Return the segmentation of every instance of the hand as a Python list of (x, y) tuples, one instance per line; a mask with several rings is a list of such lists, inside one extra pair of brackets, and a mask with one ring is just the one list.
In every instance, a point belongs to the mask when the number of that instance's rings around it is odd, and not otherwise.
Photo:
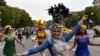
[(88, 15), (83, 15), (82, 18), (83, 22), (84, 21), (88, 19)]
[(36, 38), (34, 36), (32, 39), (32, 42), (36, 42)]
[(37, 40), (33, 40), (32, 38), (32, 42), (35, 42)]
[(89, 23), (95, 23), (91, 20), (89, 20)]
[(13, 56), (22, 56), (22, 54), (18, 53)]

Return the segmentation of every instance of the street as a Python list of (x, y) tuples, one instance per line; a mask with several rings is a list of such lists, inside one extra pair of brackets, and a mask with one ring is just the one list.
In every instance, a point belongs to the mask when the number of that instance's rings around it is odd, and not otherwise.
[[(0, 56), (27, 56), (49, 56), (87, 56), (100, 56), (100, 0), (0, 0)], [(42, 52), (40, 51), (44, 51), (44, 53)], [(45, 39), (45, 42), (43, 42), (44, 41)], [(42, 41), (43, 43), (42, 45)], [(42, 54), (44, 55), (41, 55)]]
[[(34, 36), (35, 35), (31, 36), (29, 40), (26, 40), (25, 36), (23, 39), (23, 42), (25, 46), (25, 48), (23, 48), (20, 44), (16, 43), (16, 47), (17, 53), (21, 53), (30, 49), (31, 48), (38, 46), (37, 43), (33, 42), (32, 41), (32, 37), (36, 37)], [(92, 56), (100, 56), (100, 47), (98, 46), (89, 46), (90, 51), (91, 55)], [(0, 45), (0, 56), (3, 56), (2, 51), (3, 53), (2, 49), (3, 51), (4, 42), (1, 42)], [(93, 43), (98, 43), (99, 44), (100, 43), (100, 39), (94, 39)], [(47, 49), (45, 51), (45, 56), (50, 56), (50, 55)], [(73, 56), (74, 52), (72, 51), (70, 51), (70, 56)], [(72, 45), (73, 41), (69, 41), (68, 44), (71, 45)], [(34, 54), (34, 56), (40, 56), (40, 53), (36, 53), (38, 54)], [(47, 30), (47, 32), (48, 32), (48, 31)], [(32, 56), (33, 56), (33, 55), (32, 54)]]

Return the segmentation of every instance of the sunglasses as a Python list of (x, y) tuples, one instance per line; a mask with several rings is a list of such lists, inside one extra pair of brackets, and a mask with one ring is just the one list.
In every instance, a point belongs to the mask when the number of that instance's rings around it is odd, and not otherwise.
[(62, 32), (60, 31), (54, 30), (51, 32)]
[(8, 29), (6, 30), (13, 30), (10, 28)]

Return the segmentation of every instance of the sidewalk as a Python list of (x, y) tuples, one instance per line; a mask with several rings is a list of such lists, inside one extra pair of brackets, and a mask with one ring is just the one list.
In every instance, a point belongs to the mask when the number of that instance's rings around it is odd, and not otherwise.
[(97, 38), (93, 38), (96, 39), (100, 39), (100, 37), (95, 37)]
[(93, 39), (92, 42), (93, 43), (99, 44), (100, 42), (100, 37), (97, 37)]

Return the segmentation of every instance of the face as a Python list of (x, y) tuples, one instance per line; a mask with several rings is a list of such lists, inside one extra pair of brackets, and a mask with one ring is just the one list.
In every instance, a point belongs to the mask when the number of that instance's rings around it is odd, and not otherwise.
[(58, 39), (59, 39), (61, 34), (61, 30), (57, 28), (55, 28), (51, 31), (53, 38)]
[(12, 29), (7, 29), (8, 33), (11, 33), (12, 31)]
[(80, 29), (80, 32), (83, 34), (85, 34), (86, 29), (85, 31), (85, 29)]
[(39, 28), (40, 29), (42, 30), (43, 29), (43, 25), (40, 25)]

